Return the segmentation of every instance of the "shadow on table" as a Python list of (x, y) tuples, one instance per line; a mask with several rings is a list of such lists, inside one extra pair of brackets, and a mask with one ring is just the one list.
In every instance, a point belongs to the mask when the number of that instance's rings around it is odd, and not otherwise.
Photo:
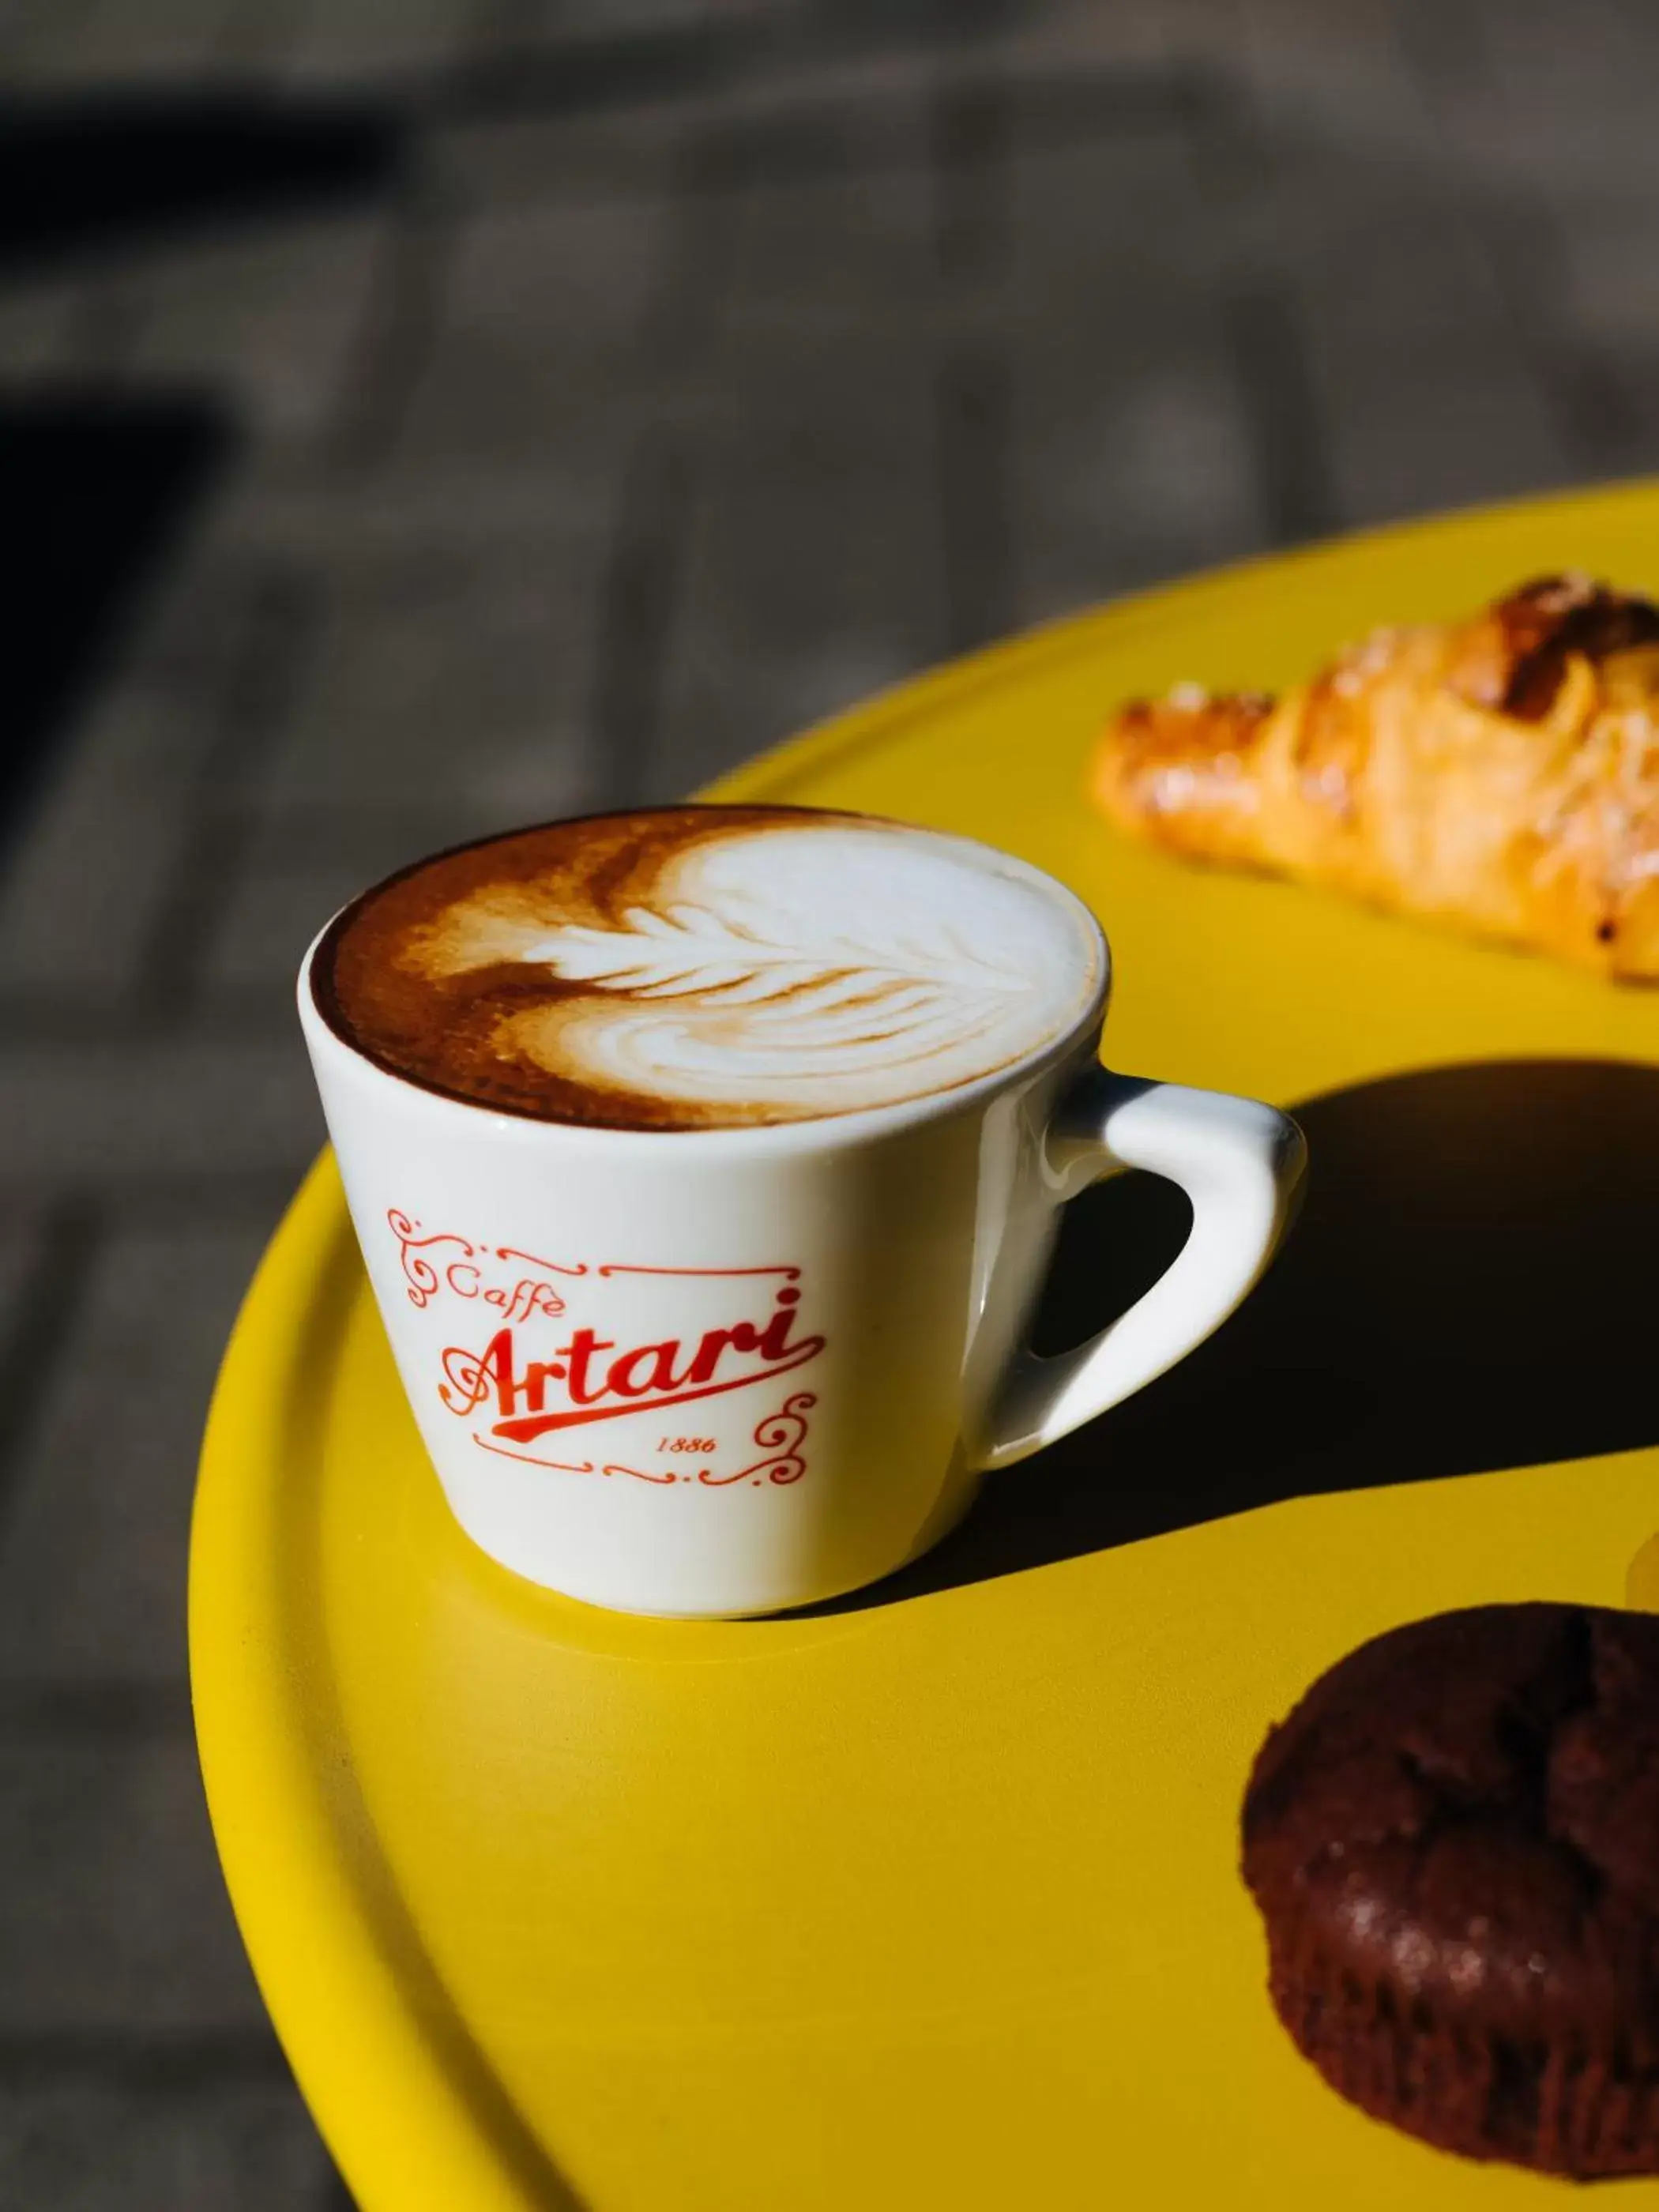
[[(1311, 1159), (1303, 1215), (1268, 1278), (1223, 1330), (1161, 1382), (1032, 1460), (991, 1478), (965, 1522), (934, 1552), (878, 1587), (825, 1610), (887, 1601), (1111, 1547), (1281, 1499), (1583, 1456), (1659, 1443), (1654, 1330), (1659, 1307), (1659, 1069), (1598, 1061), (1533, 1061), (1439, 1068), (1354, 1087), (1298, 1108)], [(1078, 1341), (1124, 1308), (1174, 1257), (1190, 1219), (1185, 1199), (1170, 1185), (1134, 1175), (1097, 1188), (1069, 1209), (1036, 1341), (1046, 1352)]]

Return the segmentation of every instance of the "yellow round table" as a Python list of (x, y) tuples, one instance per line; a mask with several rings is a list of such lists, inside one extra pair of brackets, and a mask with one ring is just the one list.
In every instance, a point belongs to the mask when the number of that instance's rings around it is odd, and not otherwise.
[[(1619, 1601), (1659, 1589), (1659, 1474), (1632, 1343), (1658, 1206), (1659, 1000), (1265, 881), (1191, 870), (1115, 841), (1079, 801), (1081, 764), (1102, 714), (1126, 694), (1172, 683), (1279, 684), (1376, 619), (1452, 614), (1534, 572), (1572, 564), (1659, 589), (1659, 488), (1635, 486), (1419, 524), (1215, 575), (1066, 622), (898, 690), (742, 770), (714, 794), (860, 807), (984, 836), (1057, 873), (1104, 919), (1119, 976), (1106, 1048), (1118, 1067), (1310, 1105), (1313, 1196), (1280, 1268), (1215, 1346), (1048, 1466), (1000, 1476), (953, 1543), (895, 1586), (807, 1617), (684, 1626), (602, 1614), (522, 1583), (476, 1553), (449, 1517), (404, 1408), (326, 1158), (274, 1239), (228, 1351), (203, 1457), (191, 1563), (191, 1657), (201, 1752), (218, 1846), (258, 1981), (318, 2122), (366, 2212), (586, 2205), (599, 2212), (881, 2212), (881, 2208), (1521, 2207), (1560, 2200), (1560, 2185), (1436, 2154), (1349, 2110), (1295, 2056), (1268, 2010), (1259, 1927), (1236, 1873), (1237, 1806), (1255, 1744), (1311, 1677), (1355, 1642), (1401, 1620), (1486, 1599)], [(1659, 2184), (1631, 2183), (1608, 2198), (1659, 2204)]]

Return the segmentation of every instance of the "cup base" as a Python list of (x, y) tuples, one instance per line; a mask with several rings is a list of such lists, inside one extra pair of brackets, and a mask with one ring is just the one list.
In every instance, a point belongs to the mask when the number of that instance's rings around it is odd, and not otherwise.
[(909, 1550), (900, 1559), (877, 1571), (753, 1604), (673, 1606), (632, 1601), (620, 1596), (574, 1589), (531, 1572), (503, 1552), (484, 1531), (469, 1522), (446, 1492), (449, 1510), (464, 1535), (495, 1565), (525, 1583), (596, 1611), (647, 1620), (680, 1622), (758, 1620), (787, 1617), (880, 1585), (925, 1555), (951, 1533), (970, 1510), (979, 1489), (979, 1476), (952, 1469), (933, 1511)]

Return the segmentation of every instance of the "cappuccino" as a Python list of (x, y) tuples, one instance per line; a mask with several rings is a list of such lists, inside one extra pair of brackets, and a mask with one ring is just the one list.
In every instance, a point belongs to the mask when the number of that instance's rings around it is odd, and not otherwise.
[(840, 1115), (951, 1091), (1031, 1057), (1083, 1019), (1102, 989), (1105, 947), (1091, 917), (1072, 896), (1022, 863), (968, 841), (863, 817), (786, 808), (680, 806), (557, 823), (490, 839), (419, 863), (366, 893), (335, 921), (318, 949), (311, 980), (317, 1008), (337, 1036), (389, 1072), (447, 1096), (532, 1118), (599, 1127), (669, 1130), (750, 1126)]

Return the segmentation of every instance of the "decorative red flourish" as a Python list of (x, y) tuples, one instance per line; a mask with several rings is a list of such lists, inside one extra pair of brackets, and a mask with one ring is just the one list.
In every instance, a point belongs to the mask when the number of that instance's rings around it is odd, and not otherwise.
[[(535, 1255), (509, 1247), (495, 1247), (496, 1257), (508, 1261), (521, 1261), (547, 1272), (573, 1277), (585, 1276), (588, 1272), (587, 1263), (569, 1264), (550, 1262)], [(610, 1271), (601, 1268), (601, 1274)]]
[[(708, 1467), (697, 1469), (695, 1480), (705, 1486), (728, 1486), (744, 1480), (767, 1480), (778, 1486), (794, 1483), (804, 1476), (807, 1467), (801, 1449), (809, 1427), (806, 1416), (817, 1401), (813, 1393), (799, 1393), (790, 1397), (777, 1413), (763, 1418), (754, 1431), (754, 1441), (763, 1448), (767, 1456), (728, 1475), (716, 1475)], [(671, 1469), (651, 1472), (617, 1462), (607, 1462), (596, 1469), (594, 1462), (563, 1462), (508, 1449), (474, 1431), (472, 1441), (484, 1449), (526, 1464), (565, 1473), (590, 1474), (597, 1471), (607, 1477), (624, 1476), (659, 1486), (672, 1486), (678, 1480), (693, 1479)]]
[(763, 1448), (768, 1456), (729, 1475), (717, 1476), (708, 1468), (698, 1470), (698, 1480), (708, 1486), (724, 1486), (746, 1479), (766, 1480), (778, 1486), (796, 1482), (806, 1473), (806, 1463), (801, 1451), (807, 1431), (807, 1414), (817, 1403), (816, 1394), (803, 1392), (789, 1397), (779, 1412), (762, 1419), (754, 1431), (754, 1442)]
[(416, 1234), (421, 1225), (394, 1207), (387, 1211), (387, 1222), (399, 1244), (399, 1260), (408, 1286), (410, 1303), (422, 1310), (441, 1286), (438, 1273), (422, 1254), (436, 1247), (450, 1245), (459, 1247), (461, 1256), (470, 1259), (477, 1248), (469, 1241), (456, 1235), (441, 1234), (422, 1237)]
[(728, 1268), (665, 1267), (605, 1263), (599, 1267), (598, 1273), (601, 1278), (626, 1274), (687, 1278), (731, 1278), (779, 1275), (792, 1280), (799, 1279), (801, 1271), (798, 1266), (787, 1265)]
[(580, 1474), (590, 1474), (595, 1471), (595, 1464), (591, 1461), (577, 1463), (561, 1462), (527, 1454), (511, 1451), (489, 1441), (475, 1431), (472, 1440), (485, 1449), (526, 1464), (555, 1470)]
[[(475, 1431), (472, 1440), (485, 1449), (528, 1465), (559, 1471), (586, 1474), (596, 1471), (595, 1462), (589, 1461), (575, 1463), (556, 1462), (532, 1455), (508, 1450)], [(678, 1479), (673, 1471), (649, 1473), (617, 1463), (609, 1463), (598, 1470), (606, 1476), (626, 1475), (656, 1485), (673, 1483)]]

